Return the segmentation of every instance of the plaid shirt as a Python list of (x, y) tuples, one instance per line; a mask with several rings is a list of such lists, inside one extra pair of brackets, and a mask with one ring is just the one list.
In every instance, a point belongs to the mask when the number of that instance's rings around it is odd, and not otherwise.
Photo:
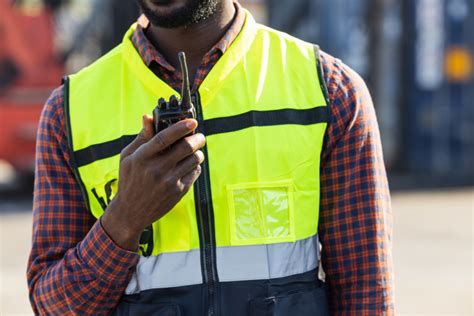
[[(336, 315), (393, 315), (393, 290), (391, 248), (391, 219), (390, 198), (382, 154), (379, 131), (371, 98), (362, 79), (339, 60), (322, 52), (321, 61), (329, 94), (331, 116), (324, 142), (321, 163), (321, 201), (319, 235), (323, 246), (322, 259), (328, 285), (331, 312)], [(98, 315), (110, 313), (121, 298), (138, 261), (138, 254), (121, 249), (109, 237), (100, 224), (86, 208), (80, 188), (73, 175), (65, 127), (62, 89), (57, 88), (46, 103), (40, 119), (37, 141), (36, 172), (34, 192), (34, 206), (33, 241), (27, 272), (31, 303), (36, 314), (79, 314)], [(180, 75), (150, 43), (144, 33), (148, 22), (142, 16), (132, 37), (132, 41), (145, 63), (161, 78), (176, 90), (180, 88)], [(243, 13), (237, 4), (237, 16), (221, 40), (205, 55), (193, 81), (193, 90), (197, 88), (237, 35), (243, 24)]]

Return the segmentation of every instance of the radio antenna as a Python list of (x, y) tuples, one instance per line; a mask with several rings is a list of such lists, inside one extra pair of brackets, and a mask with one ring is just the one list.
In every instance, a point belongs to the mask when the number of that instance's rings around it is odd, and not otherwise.
[(184, 109), (190, 109), (192, 105), (191, 104), (191, 96), (189, 78), (187, 65), (186, 61), (186, 57), (184, 52), (179, 52), (178, 55), (179, 60), (181, 68), (182, 76), (181, 100), (181, 105), (182, 105)]

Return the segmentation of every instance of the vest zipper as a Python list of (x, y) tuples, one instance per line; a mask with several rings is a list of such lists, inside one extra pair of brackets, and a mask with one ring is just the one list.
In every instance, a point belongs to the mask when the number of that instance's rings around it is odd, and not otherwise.
[[(201, 166), (201, 174), (194, 184), (194, 195), (198, 228), (200, 237), (200, 245), (201, 265), (203, 280), (206, 287), (207, 298), (206, 315), (219, 315), (219, 308), (217, 290), (217, 284), (218, 280), (216, 262), (216, 248), (214, 222), (214, 218), (210, 185), (209, 164), (207, 149), (207, 145), (202, 149), (205, 159)], [(197, 119), (199, 123), (197, 131), (205, 135), (202, 108), (199, 93), (195, 92), (192, 96), (192, 101), (196, 108)]]

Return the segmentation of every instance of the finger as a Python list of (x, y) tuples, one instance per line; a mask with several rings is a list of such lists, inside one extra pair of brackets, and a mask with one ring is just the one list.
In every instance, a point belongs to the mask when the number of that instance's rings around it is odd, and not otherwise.
[(197, 121), (194, 119), (186, 119), (176, 123), (165, 129), (156, 134), (148, 143), (143, 146), (143, 150), (144, 154), (149, 155), (154, 155), (158, 153), (171, 145), (177, 141), (190, 133), (197, 128)]
[(121, 151), (121, 160), (128, 156), (135, 152), (140, 146), (148, 142), (153, 136), (153, 122), (152, 118), (148, 115), (143, 115), (142, 120), (142, 129), (135, 139)]
[(170, 151), (165, 154), (170, 157), (177, 163), (186, 158), (194, 153), (198, 150), (204, 147), (206, 140), (203, 134), (199, 133), (186, 137), (178, 142), (172, 146)]
[(194, 169), (204, 161), (204, 155), (202, 151), (198, 150), (183, 160), (179, 162), (180, 163), (176, 166), (175, 173), (178, 178), (182, 178)]
[(183, 177), (182, 177), (180, 181), (183, 185), (185, 189), (183, 190), (188, 191), (189, 189), (198, 178), (201, 173), (202, 168), (200, 167), (202, 166), (198, 165), (194, 169)]
[(150, 139), (154, 136), (153, 117), (149, 115), (144, 115), (143, 118), (143, 125), (144, 133), (146, 138)]

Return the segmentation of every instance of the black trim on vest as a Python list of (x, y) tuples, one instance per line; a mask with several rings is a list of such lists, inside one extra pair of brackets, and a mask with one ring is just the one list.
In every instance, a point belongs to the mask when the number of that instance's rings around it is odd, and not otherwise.
[(322, 91), (325, 99), (326, 101), (326, 105), (325, 109), (327, 113), (327, 125), (326, 127), (324, 139), (326, 138), (328, 132), (330, 121), (331, 112), (330, 107), (330, 102), (329, 95), (326, 83), (324, 76), (324, 70), (321, 61), (320, 47), (318, 45), (314, 44), (313, 46), (315, 55), (317, 72), (319, 81), (319, 84)]
[(321, 106), (308, 109), (283, 109), (264, 111), (251, 111), (233, 116), (210, 119), (204, 121), (206, 136), (222, 133), (232, 132), (256, 126), (269, 126), (293, 124), (298, 125), (308, 125), (327, 122), (329, 117), (325, 106)]
[(74, 151), (71, 124), (69, 105), (69, 88), (70, 80), (68, 76), (64, 76), (62, 80), (63, 88), (63, 104), (65, 121), (65, 125), (68, 142), (68, 146), (70, 151), (70, 161), (73, 171), (74, 176), (80, 187), (82, 195), (83, 195), (86, 207), (91, 212), (89, 197), (86, 188), (78, 170), (81, 165), (76, 156), (76, 152)]
[[(326, 105), (329, 106), (329, 98), (328, 91), (325, 80), (324, 81), (323, 69), (320, 58), (320, 49), (318, 45), (314, 45), (313, 44), (316, 61), (317, 71), (320, 87), (323, 93), (324, 97), (326, 101)], [(326, 111), (328, 112), (328, 119), (329, 117), (330, 111)]]
[(75, 155), (78, 163), (78, 167), (80, 167), (91, 163), (95, 161), (111, 157), (121, 153), (122, 149), (124, 148), (135, 139), (137, 135), (125, 135), (117, 139), (98, 144), (92, 145), (83, 149), (75, 151)]
[[(206, 136), (237, 131), (247, 128), (258, 126), (271, 126), (291, 124), (302, 125), (308, 125), (328, 122), (329, 118), (329, 113), (326, 106), (321, 106), (308, 109), (282, 109), (266, 111), (251, 111), (233, 116), (210, 119), (203, 121), (204, 128)], [(95, 144), (75, 152), (77, 166), (80, 167), (91, 163), (97, 160), (108, 158), (120, 154), (121, 150), (134, 140), (137, 135), (126, 135), (117, 139), (98, 144)]]

